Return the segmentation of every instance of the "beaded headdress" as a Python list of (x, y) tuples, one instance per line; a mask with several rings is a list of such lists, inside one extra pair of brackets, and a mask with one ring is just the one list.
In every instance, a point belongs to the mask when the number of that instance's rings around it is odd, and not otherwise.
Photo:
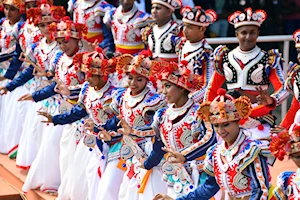
[(18, 9), (20, 12), (21, 13), (23, 13), (25, 9), (25, 2), (22, 0), (3, 0), (2, 3), (3, 4), (9, 5), (14, 7)]
[(84, 24), (74, 23), (70, 18), (66, 16), (59, 22), (55, 22), (49, 25), (49, 30), (53, 39), (65, 37), (64, 38), (67, 40), (71, 39), (69, 38), (81, 39), (85, 33), (86, 35), (88, 30), (87, 28)]
[(73, 61), (74, 66), (76, 71), (81, 71), (85, 73), (89, 77), (92, 75), (99, 75), (104, 76), (104, 79), (107, 79), (109, 75), (110, 74), (115, 72), (115, 62), (113, 59), (107, 60), (103, 54), (102, 50), (99, 46), (98, 48), (97, 46), (96, 51), (90, 52), (86, 52), (78, 53), (74, 56)]
[(214, 23), (217, 19), (217, 13), (213, 10), (209, 9), (205, 11), (199, 6), (197, 6), (193, 8), (186, 6), (188, 7), (184, 7), (181, 9), (181, 13), (183, 17), (182, 21), (186, 23), (187, 23), (199, 26), (209, 26), (209, 25)]
[(285, 130), (279, 133), (278, 135), (272, 136), (272, 139), (270, 143), (270, 150), (272, 154), (280, 160), (283, 160), (285, 155), (289, 155), (295, 153), (300, 152), (300, 123), (295, 123), (290, 127), (289, 131)]
[(182, 60), (180, 64), (178, 64), (174, 62), (156, 61), (154, 64), (152, 68), (152, 74), (155, 74), (158, 79), (161, 80), (165, 80), (183, 88), (191, 92), (201, 89), (203, 85), (203, 78), (199, 75), (194, 73), (191, 65), (188, 65), (188, 63), (186, 60)]
[(27, 13), (27, 18), (31, 20), (29, 21), (32, 23), (34, 23), (34, 25), (38, 25), (39, 23), (54, 22), (59, 20), (63, 17), (64, 17), (66, 13), (64, 7), (62, 6), (54, 6), (46, 1), (42, 1), (40, 5), (36, 8), (31, 8)]
[(247, 8), (243, 11), (245, 12), (237, 11), (235, 12), (228, 17), (228, 21), (229, 23), (234, 25), (235, 28), (237, 28), (241, 26), (250, 25), (254, 25), (260, 27), (261, 25), (265, 20), (267, 16), (266, 12), (264, 10), (260, 10), (252, 11), (252, 8)]
[(137, 55), (133, 56), (129, 54), (124, 54), (118, 57), (117, 59), (116, 70), (118, 73), (118, 77), (121, 78), (123, 73), (139, 74), (140, 75), (145, 77), (150, 81), (151, 81), (154, 87), (156, 87), (156, 81), (152, 74), (151, 68), (155, 62), (150, 59), (151, 55), (151, 52), (147, 50), (144, 50)]
[(227, 94), (226, 95), (226, 90), (222, 88), (221, 87), (218, 91), (218, 96), (211, 102), (205, 102), (201, 104), (197, 112), (199, 117), (205, 121), (209, 121), (213, 124), (220, 123), (231, 122), (229, 121), (247, 120), (251, 113), (251, 102), (249, 98), (245, 96), (242, 96), (236, 99), (235, 99), (231, 96)]

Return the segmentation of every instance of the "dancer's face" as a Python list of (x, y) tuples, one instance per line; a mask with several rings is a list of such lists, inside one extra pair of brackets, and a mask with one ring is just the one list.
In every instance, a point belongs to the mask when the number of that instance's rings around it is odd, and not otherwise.
[(191, 42), (192, 43), (198, 42), (202, 40), (204, 38), (204, 34), (206, 29), (205, 27), (202, 27), (195, 25), (187, 23), (184, 23), (183, 31), (185, 38)]
[(168, 81), (164, 80), (162, 82), (162, 87), (163, 93), (167, 102), (170, 103), (175, 103), (173, 104), (178, 105), (178, 101), (179, 102), (183, 99), (181, 98), (186, 98), (188, 92), (187, 91), (187, 90), (172, 83)]
[(9, 20), (10, 24), (14, 24), (20, 20), (21, 14), (19, 10), (13, 6), (5, 4), (4, 5), (4, 13), (8, 20)]
[(25, 5), (25, 11), (27, 12), (29, 9), (37, 7), (36, 6), (36, 2), (32, 1), (34, 2), (26, 2)]
[(159, 24), (159, 23), (164, 21), (171, 16), (173, 12), (172, 13), (171, 9), (167, 8), (167, 7), (160, 4), (154, 3), (153, 5), (152, 3), (151, 13), (152, 17), (155, 22)]
[(44, 23), (40, 23), (39, 22), (38, 27), (42, 35), (46, 37), (48, 39), (50, 39), (50, 33), (48, 27), (49, 24), (50, 26), (51, 22), (42, 22)]
[(137, 95), (142, 92), (145, 88), (147, 84), (148, 81), (147, 78), (136, 73), (137, 74), (130, 74), (129, 72), (128, 77), (128, 84), (131, 91), (132, 96), (133, 95)]
[(92, 76), (88, 77), (86, 75), (86, 79), (88, 82), (90, 87), (94, 87), (94, 88), (99, 90), (100, 89), (104, 86), (105, 82), (103, 79), (103, 76), (96, 75), (92, 74)]
[(134, 1), (136, 0), (119, 0), (119, 2), (123, 9), (123, 11), (127, 12), (132, 9), (132, 8), (134, 4)]
[(252, 25), (246, 25), (248, 26), (243, 26), (238, 28), (236, 31), (236, 36), (239, 41), (239, 47), (244, 51), (248, 51), (252, 49), (256, 46), (257, 39), (258, 37), (260, 32), (259, 27)]
[(74, 55), (77, 51), (78, 47), (78, 39), (71, 38), (68, 40), (67, 40), (63, 37), (59, 38), (56, 39), (56, 40), (58, 43), (61, 50), (65, 53), (66, 53), (66, 55), (70, 57)]
[(218, 134), (227, 144), (229, 146), (233, 144), (238, 136), (240, 130), (238, 121), (231, 121), (233, 122), (217, 123), (213, 124), (215, 130)]

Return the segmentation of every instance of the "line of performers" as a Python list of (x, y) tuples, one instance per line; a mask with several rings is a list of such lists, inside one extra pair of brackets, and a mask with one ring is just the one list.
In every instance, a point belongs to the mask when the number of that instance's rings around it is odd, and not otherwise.
[[(214, 49), (207, 43), (204, 34), (208, 26), (218, 19), (214, 10), (204, 10), (200, 7), (181, 7), (183, 19), (180, 24), (172, 18), (173, 12), (181, 6), (181, 0), (152, 0), (151, 16), (139, 10), (132, 0), (119, 0), (120, 6), (116, 8), (101, 0), (69, 0), (68, 7), (73, 19), (66, 17), (64, 8), (45, 0), (3, 0), (3, 7), (6, 17), (1, 19), (0, 46), (0, 152), (16, 159), (16, 166), (29, 171), (22, 189), (25, 194), (31, 189), (36, 189), (56, 195), (58, 200), (90, 200), (207, 199), (257, 200), (262, 199), (300, 199), (300, 117), (299, 111), (300, 66), (294, 63), (289, 64), (290, 69), (285, 80), (283, 60), (278, 50), (264, 51), (256, 45), (262, 23), (267, 19), (265, 11), (248, 8), (243, 11), (236, 11), (228, 17), (228, 22), (234, 26), (239, 45), (230, 51), (225, 45)], [(283, 172), (278, 178), (278, 185), (271, 185), (270, 169), (276, 158), (283, 160), (285, 155), (289, 156), (299, 168), (296, 172)], [(272, 111), (288, 97), (290, 91), (294, 96), (290, 110), (279, 126), (275, 126), (275, 118)], [(293, 34), (296, 47), (300, 51), (300, 29)], [(274, 87), (273, 93), (269, 94), (269, 85)], [(220, 88), (224, 85), (227, 90)]]

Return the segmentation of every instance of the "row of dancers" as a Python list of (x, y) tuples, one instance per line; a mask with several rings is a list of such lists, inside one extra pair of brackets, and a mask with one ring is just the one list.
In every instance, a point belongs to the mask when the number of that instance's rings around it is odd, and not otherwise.
[[(239, 46), (230, 51), (224, 44), (214, 49), (207, 43), (204, 35), (206, 28), (217, 20), (216, 11), (186, 7), (180, 8), (183, 19), (181, 24), (172, 18), (173, 12), (182, 5), (180, 0), (152, 0), (151, 16), (139, 10), (132, 0), (120, 0), (120, 7), (114, 8), (104, 1), (84, 0), (70, 0), (68, 12), (72, 14), (72, 19), (68, 18), (63, 7), (53, 5), (51, 1), (22, 0), (3, 0), (3, 6), (6, 17), (1, 20), (0, 89), (0, 152), (16, 159), (16, 166), (29, 171), (22, 189), (25, 194), (31, 189), (36, 189), (56, 195), (56, 199), (126, 199), (297, 199), (299, 195), (299, 172), (284, 172), (278, 178), (278, 184), (275, 188), (271, 184), (269, 169), (277, 157), (281, 161), (287, 154), (300, 168), (299, 153), (299, 85), (299, 65), (292, 62), (285, 80), (283, 60), (278, 50), (264, 51), (256, 45), (260, 27), (267, 16), (263, 10), (254, 11), (250, 8), (235, 12), (228, 17), (228, 22), (234, 25)], [(275, 126), (275, 117), (271, 112), (288, 97), (289, 91), (294, 94), (291, 108), (279, 126)], [(297, 50), (300, 49), (300, 29), (293, 34)], [(270, 96), (268, 89), (271, 83), (275, 91)], [(227, 91), (221, 88), (225, 83)], [(22, 13), (26, 10), (26, 18)]]

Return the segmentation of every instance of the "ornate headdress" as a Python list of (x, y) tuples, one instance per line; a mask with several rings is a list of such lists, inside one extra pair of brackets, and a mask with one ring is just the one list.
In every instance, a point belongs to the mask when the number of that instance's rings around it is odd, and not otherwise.
[(217, 17), (217, 13), (213, 10), (209, 9), (205, 11), (199, 6), (197, 6), (193, 8), (186, 6), (181, 9), (181, 11), (180, 11), (183, 17), (182, 21), (187, 23), (199, 26), (208, 26), (216, 21)]
[(2, 3), (3, 4), (9, 5), (14, 7), (18, 9), (20, 12), (21, 13), (23, 13), (25, 9), (25, 2), (22, 0), (3, 0)]
[(242, 96), (236, 99), (235, 99), (231, 96), (227, 94), (226, 95), (226, 90), (222, 88), (221, 87), (218, 91), (218, 96), (211, 102), (205, 102), (201, 104), (197, 112), (198, 116), (205, 121), (209, 121), (213, 124), (217, 123), (221, 123), (240, 120), (247, 120), (251, 113), (251, 102), (249, 98), (245, 96)]
[(243, 11), (245, 12), (237, 11), (235, 12), (228, 17), (228, 22), (234, 25), (235, 28), (237, 28), (241, 26), (250, 25), (254, 25), (260, 27), (264, 20), (266, 19), (267, 15), (265, 11), (263, 10), (257, 10), (253, 12), (252, 9), (253, 8), (247, 8)]
[(64, 17), (66, 13), (63, 6), (54, 6), (46, 1), (47, 0), (43, 0), (40, 5), (36, 8), (31, 8), (27, 13), (27, 18), (29, 18), (31, 23), (34, 23), (34, 25), (38, 25), (39, 23), (52, 22), (58, 21), (63, 17)]
[(293, 34), (293, 38), (295, 42), (295, 46), (296, 48), (300, 48), (300, 29), (296, 30)]
[(134, 74), (136, 73), (145, 77), (150, 81), (151, 81), (154, 87), (156, 87), (156, 81), (154, 77), (153, 78), (151, 69), (155, 61), (150, 60), (151, 55), (151, 51), (144, 50), (137, 55), (133, 56), (129, 54), (124, 54), (118, 57), (117, 60), (116, 69), (119, 75), (118, 77), (121, 78), (123, 73), (129, 73)]
[(101, 48), (97, 46), (96, 51), (90, 52), (84, 52), (76, 54), (73, 59), (73, 63), (76, 71), (81, 71), (85, 73), (89, 78), (92, 74), (95, 75), (99, 75), (104, 76), (104, 79), (107, 79), (110, 73), (114, 73), (115, 71), (115, 60), (111, 59), (109, 60), (105, 59)]
[(178, 64), (174, 62), (157, 61), (153, 64), (152, 69), (152, 74), (155, 74), (158, 79), (161, 80), (166, 80), (191, 92), (195, 90), (198, 90), (202, 88), (203, 84), (203, 80), (201, 76), (193, 73), (192, 65), (188, 65), (188, 63), (186, 60), (182, 60), (180, 64)]
[(49, 30), (53, 39), (64, 37), (67, 41), (68, 40), (71, 38), (80, 39), (84, 36), (83, 35), (87, 34), (88, 29), (87, 28), (84, 24), (74, 23), (68, 16), (64, 17), (63, 18), (59, 23), (55, 23), (55, 22), (49, 25)]
[(273, 136), (271, 141), (270, 144), (270, 150), (274, 156), (278, 158), (279, 160), (283, 160), (285, 155), (289, 155), (295, 153), (300, 152), (300, 123), (295, 123), (290, 127), (289, 131), (285, 130), (281, 132), (277, 135)]
[(152, 0), (152, 4), (159, 4), (163, 5), (167, 7), (173, 11), (175, 11), (175, 9), (178, 9), (182, 7), (182, 1), (180, 0)]

